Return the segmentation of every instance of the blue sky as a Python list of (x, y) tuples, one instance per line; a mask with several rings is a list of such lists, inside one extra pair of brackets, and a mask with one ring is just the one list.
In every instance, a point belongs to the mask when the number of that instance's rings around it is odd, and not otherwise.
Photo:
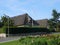
[(60, 12), (60, 0), (0, 0), (0, 17), (4, 15), (2, 14), (5, 14), (11, 17), (19, 15), (26, 13), (28, 13), (32, 18), (36, 20), (41, 19), (47, 19), (45, 18), (50, 19), (52, 16), (52, 10), (55, 9), (59, 12)]

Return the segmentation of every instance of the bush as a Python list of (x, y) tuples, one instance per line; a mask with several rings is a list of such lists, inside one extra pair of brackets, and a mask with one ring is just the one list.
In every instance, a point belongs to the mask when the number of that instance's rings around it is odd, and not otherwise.
[[(27, 33), (32, 33), (41, 32), (45, 32), (49, 33), (50, 32), (49, 29), (45, 28), (33, 27), (22, 27), (18, 28), (9, 28), (9, 33), (12, 34), (16, 34)], [(8, 33), (7, 30), (8, 32), (8, 27), (6, 30), (6, 33)]]
[(4, 27), (0, 28), (0, 33), (5, 33), (6, 31), (6, 26), (2, 26)]
[(41, 38), (43, 37), (25, 37), (27, 38), (23, 38), (18, 41), (23, 45), (60, 45), (60, 38), (59, 37), (55, 37), (49, 38), (45, 37)]

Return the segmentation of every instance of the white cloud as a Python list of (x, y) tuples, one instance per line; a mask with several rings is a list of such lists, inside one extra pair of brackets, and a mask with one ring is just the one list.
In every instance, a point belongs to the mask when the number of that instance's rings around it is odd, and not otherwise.
[[(35, 13), (35, 11), (37, 10), (34, 10), (34, 8), (37, 9), (34, 7), (35, 4), (36, 8), (38, 4), (37, 3), (41, 4), (45, 6), (52, 6), (59, 2), (60, 2), (60, 0), (23, 0), (25, 1), (17, 0), (7, 0), (3, 1), (5, 0), (0, 0), (0, 4), (2, 7), (3, 5), (5, 9), (6, 8), (12, 11), (13, 12), (17, 12), (15, 13), (19, 14), (19, 12), (28, 13), (33, 13), (31, 14), (36, 13), (35, 14), (38, 12)], [(32, 9), (26, 10), (28, 9), (23, 6), (28, 6), (28, 4), (31, 4), (31, 2), (33, 7), (32, 8), (30, 7), (32, 6), (28, 7)], [(5, 11), (6, 14), (8, 12), (9, 15), (10, 13), (7, 11)], [(36, 4), (37, 4), (37, 5), (36, 6)]]

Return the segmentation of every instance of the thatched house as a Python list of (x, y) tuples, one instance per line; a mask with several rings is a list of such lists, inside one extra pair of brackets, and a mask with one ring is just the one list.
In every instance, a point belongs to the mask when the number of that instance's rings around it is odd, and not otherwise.
[(28, 26), (26, 25), (31, 26), (35, 26), (40, 25), (34, 20), (26, 13), (27, 14), (23, 14), (18, 16), (12, 17), (12, 18), (14, 22), (14, 26)]
[(14, 26), (19, 26), (17, 27), (23, 26), (27, 26), (25, 25), (31, 26), (35, 26), (44, 27), (48, 27), (48, 20), (47, 19), (39, 20), (35, 20), (30, 17), (27, 13), (17, 16), (13, 17), (12, 18), (14, 22)]

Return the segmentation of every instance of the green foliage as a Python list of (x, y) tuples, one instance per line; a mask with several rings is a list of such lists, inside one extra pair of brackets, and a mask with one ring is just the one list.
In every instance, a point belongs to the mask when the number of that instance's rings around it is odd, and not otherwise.
[(59, 13), (55, 10), (51, 11), (53, 12), (52, 15), (53, 17), (48, 21), (50, 29), (52, 30), (59, 31), (58, 27), (59, 29), (60, 27), (60, 22), (59, 17), (60, 19), (60, 13)]
[(8, 16), (4, 14), (5, 15), (1, 17), (0, 24), (0, 33), (5, 33), (7, 27), (10, 26), (8, 27), (13, 27), (13, 20), (10, 20), (12, 19)]
[(1, 29), (3, 25), (1, 21), (0, 22), (0, 27)]
[(0, 33), (3, 33), (4, 32), (2, 27), (1, 29), (0, 27)]
[[(33, 27), (22, 27), (16, 28), (12, 27), (14, 28), (9, 28), (10, 35), (11, 34), (18, 34), (29, 33), (34, 33), (41, 32), (50, 33), (49, 29), (45, 28)], [(6, 30), (6, 35), (8, 32), (8, 27)]]
[(11, 20), (11, 18), (9, 16), (5, 15), (1, 17), (1, 21), (3, 25), (4, 26), (8, 26), (9, 23), (9, 26), (13, 26), (13, 20)]
[(27, 38), (22, 38), (18, 41), (23, 45), (59, 45), (60, 43), (60, 38), (58, 37), (50, 37), (52, 38), (44, 37), (25, 37)]
[(0, 28), (0, 33), (5, 33), (6, 29), (6, 26), (2, 26), (4, 27)]
[(20, 39), (15, 41), (8, 42), (4, 43), (0, 43), (0, 45), (60, 45), (60, 37), (59, 39), (60, 36), (56, 35), (58, 36), (54, 36), (52, 37), (50, 36), (46, 37), (48, 36), (44, 36), (32, 37), (20, 37)]

